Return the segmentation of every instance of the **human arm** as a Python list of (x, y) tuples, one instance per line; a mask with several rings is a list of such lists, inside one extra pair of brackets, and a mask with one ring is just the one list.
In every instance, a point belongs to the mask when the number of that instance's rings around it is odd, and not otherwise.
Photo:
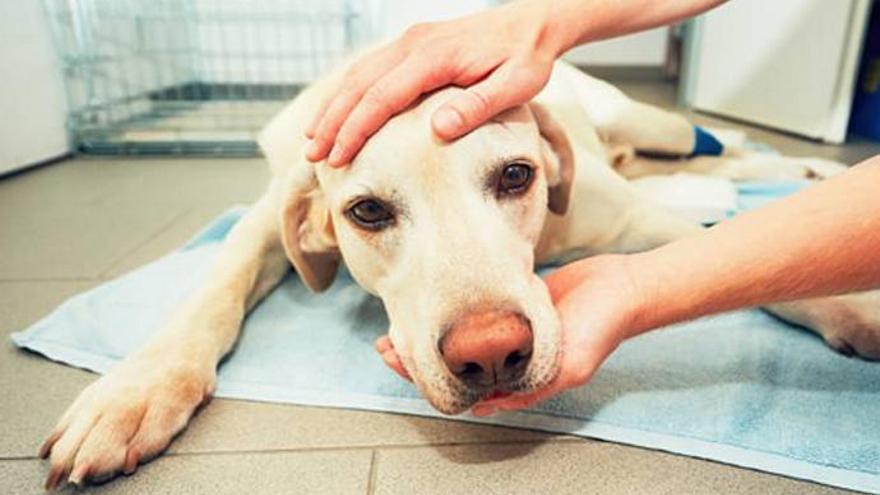
[(659, 2), (654, 0), (519, 0), (472, 15), (448, 21), (415, 25), (399, 38), (364, 55), (351, 66), (339, 86), (331, 90), (305, 133), (312, 141), (306, 156), (314, 162), (327, 158), (330, 166), (342, 166), (353, 158), (366, 140), (390, 118), (410, 105), (421, 95), (437, 88), (452, 85), (468, 88), (467, 92), (441, 106), (430, 120), (435, 133), (447, 141), (465, 134), (505, 109), (524, 103), (536, 95), (548, 81), (554, 59), (577, 44), (604, 39), (674, 22), (709, 9), (725, 0), (683, 0)]
[(817, 296), (824, 296), (880, 287), (880, 163), (880, 156), (862, 162), (844, 174), (760, 209), (719, 224), (701, 233), (640, 254), (599, 256), (572, 263), (551, 274), (546, 281), (563, 323), (563, 358), (560, 375), (547, 387), (531, 394), (515, 395), (478, 404), (473, 412), (482, 416), (496, 411), (525, 408), (568, 389), (585, 384), (603, 361), (622, 341), (658, 327), (732, 309)]
[(817, 296), (825, 296), (880, 287), (880, 194), (876, 191), (880, 183), (880, 155), (853, 167), (846, 173), (765, 207), (718, 224), (701, 235), (689, 237), (634, 257), (634, 263), (646, 301), (630, 331), (635, 334), (660, 326), (704, 315), (745, 307)]

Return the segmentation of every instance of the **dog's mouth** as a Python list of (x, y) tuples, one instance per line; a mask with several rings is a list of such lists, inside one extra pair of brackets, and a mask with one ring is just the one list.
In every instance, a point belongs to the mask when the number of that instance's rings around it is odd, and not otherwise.
[(517, 371), (518, 377), (508, 377), (510, 381), (502, 379), (477, 381), (464, 379), (450, 370), (442, 354), (435, 353), (427, 357), (417, 353), (421, 360), (412, 355), (400, 357), (406, 365), (409, 375), (423, 397), (439, 412), (449, 415), (458, 415), (485, 401), (494, 401), (521, 394), (530, 394), (545, 387), (555, 379), (560, 371), (561, 357), (561, 335), (557, 332), (552, 332), (551, 321), (539, 329), (548, 328), (547, 333), (538, 333), (535, 346), (531, 350), (531, 358), (522, 372)]
[(560, 370), (561, 350), (558, 350), (549, 362), (533, 363), (530, 368), (522, 378), (512, 383), (502, 385), (498, 384), (486, 387), (468, 387), (451, 376), (446, 377), (445, 386), (435, 389), (428, 384), (416, 379), (415, 383), (422, 394), (435, 409), (444, 414), (451, 415), (457, 415), (463, 413), (482, 401), (503, 399), (516, 394), (528, 394), (545, 387), (556, 378)]
[(450, 397), (449, 395), (439, 396), (428, 393), (423, 393), (423, 395), (431, 404), (436, 409), (444, 414), (453, 415), (461, 414), (482, 401), (502, 399), (518, 393), (527, 393), (533, 390), (533, 387), (529, 387), (525, 382), (520, 382), (513, 386), (508, 386), (501, 388), (474, 389), (468, 388), (460, 388)]

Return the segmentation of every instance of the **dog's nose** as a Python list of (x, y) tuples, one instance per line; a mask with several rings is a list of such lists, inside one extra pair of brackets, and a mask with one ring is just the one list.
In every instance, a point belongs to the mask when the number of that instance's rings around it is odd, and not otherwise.
[(505, 311), (486, 311), (467, 315), (457, 320), (443, 337), (440, 343), (440, 350), (444, 361), (449, 370), (470, 387), (503, 387), (522, 377), (531, 357), (533, 337), (529, 320), (520, 313)]

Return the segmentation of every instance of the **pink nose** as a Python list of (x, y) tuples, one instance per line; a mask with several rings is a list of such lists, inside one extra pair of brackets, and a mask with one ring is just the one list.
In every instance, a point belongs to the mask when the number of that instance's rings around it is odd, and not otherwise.
[(440, 341), (440, 349), (443, 359), (450, 371), (470, 387), (488, 387), (503, 388), (521, 378), (531, 357), (533, 337), (529, 320), (520, 313), (505, 311), (486, 311), (467, 315), (457, 320)]

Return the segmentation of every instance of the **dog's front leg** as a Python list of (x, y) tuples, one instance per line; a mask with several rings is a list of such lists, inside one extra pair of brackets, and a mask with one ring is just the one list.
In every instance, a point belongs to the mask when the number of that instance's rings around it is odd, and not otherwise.
[(87, 480), (98, 481), (110, 478), (122, 471), (129, 473), (135, 470), (138, 464), (158, 455), (185, 426), (198, 406), (207, 400), (214, 388), (217, 362), (234, 345), (244, 316), (290, 269), (280, 242), (275, 186), (270, 186), (269, 190), (235, 226), (222, 246), (214, 267), (202, 287), (178, 308), (162, 329), (141, 349), (133, 353), (84, 390), (64, 414), (41, 449), (41, 457), (51, 457), (51, 469), (46, 482), (47, 488), (54, 488), (66, 478), (72, 483), (79, 484)]

